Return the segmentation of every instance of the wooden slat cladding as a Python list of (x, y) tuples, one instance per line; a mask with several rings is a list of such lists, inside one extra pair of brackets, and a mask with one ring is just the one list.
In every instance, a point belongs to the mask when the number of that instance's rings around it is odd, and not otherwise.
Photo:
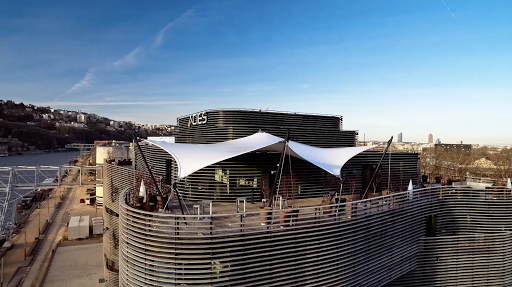
[(190, 115), (177, 118), (179, 129), (176, 135), (176, 143), (216, 143), (248, 136), (253, 134), (261, 130), (279, 137), (285, 138), (288, 128), (291, 132), (291, 139), (295, 141), (313, 146), (322, 147), (350, 147), (355, 146), (358, 134), (357, 131), (348, 131), (342, 130), (342, 117), (336, 116), (311, 115), (307, 114), (266, 111), (236, 110), (209, 110), (204, 112), (207, 118), (206, 124), (189, 125)]
[[(420, 165), (419, 167), (419, 155), (416, 153), (411, 153), (402, 152), (398, 153), (386, 154), (382, 162), (380, 169), (380, 175), (383, 177), (379, 189), (380, 191), (388, 189), (388, 181), (389, 183), (389, 189), (393, 192), (403, 191), (412, 179), (413, 184), (419, 184)], [(382, 152), (374, 151), (366, 151), (357, 155), (348, 161), (342, 168), (341, 174), (345, 180), (346, 188), (348, 188), (354, 180), (356, 193), (363, 192), (367, 188), (361, 185), (363, 181), (362, 179), (363, 167), (365, 165), (369, 165), (376, 166), (382, 157)], [(368, 191), (371, 192), (372, 188)]]
[[(308, 206), (292, 209), (272, 210), (264, 216), (259, 212), (225, 213), (225, 209), (210, 215), (147, 212), (133, 208), (126, 201), (120, 200), (120, 249), (120, 286), (420, 286), (510, 286), (512, 282), (512, 254), (511, 243), (512, 215), (510, 190), (476, 190), (468, 188), (438, 187), (404, 192), (363, 200), (328, 206)], [(449, 228), (458, 232), (446, 236), (441, 229), (437, 230), (437, 237), (426, 237), (426, 219), (430, 214), (445, 222), (439, 228)], [(212, 210), (219, 210), (222, 204), (218, 203)]]

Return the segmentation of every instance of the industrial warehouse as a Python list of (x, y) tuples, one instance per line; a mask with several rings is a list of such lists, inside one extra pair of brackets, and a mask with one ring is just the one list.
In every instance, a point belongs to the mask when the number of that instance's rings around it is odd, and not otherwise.
[(108, 163), (104, 164), (104, 212), (105, 226), (104, 241), (105, 277), (109, 286), (419, 286), (509, 286), (512, 280), (510, 273), (510, 211), (506, 207), (512, 200), (510, 189), (477, 190), (466, 187), (428, 187), (412, 190), (412, 184), (419, 184), (419, 158), (417, 153), (387, 153), (370, 146), (356, 146), (357, 132), (343, 130), (342, 117), (282, 112), (246, 110), (209, 110), (178, 118), (178, 132), (174, 143), (152, 140), (142, 141), (135, 151), (133, 168)]

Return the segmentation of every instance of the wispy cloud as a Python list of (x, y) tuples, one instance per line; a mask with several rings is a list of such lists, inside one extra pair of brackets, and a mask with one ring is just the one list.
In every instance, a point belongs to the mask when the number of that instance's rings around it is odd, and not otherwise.
[(193, 10), (188, 10), (178, 18), (170, 22), (162, 29), (158, 32), (154, 38), (153, 45), (155, 48), (161, 45), (164, 36), (167, 30), (186, 19), (187, 18), (192, 14), (193, 14)]
[(122, 58), (113, 63), (114, 66), (119, 67), (127, 65), (136, 65), (137, 63), (137, 55), (141, 52), (143, 48), (140, 46), (137, 47), (137, 48), (133, 50), (133, 51)]
[(101, 106), (122, 105), (171, 105), (186, 104), (190, 104), (190, 102), (171, 101), (139, 102), (71, 102), (56, 101), (50, 102), (39, 103), (39, 105), (44, 106)]
[(82, 80), (75, 84), (67, 93), (70, 93), (76, 90), (77, 90), (90, 86), (95, 77), (95, 70), (94, 68), (90, 68)]
[(465, 29), (458, 19), (446, 4), (444, 1), (445, 0), (441, 0), (441, 1), (451, 14), (453, 17), (458, 23), (461, 27), (463, 29)]
[(193, 14), (194, 10), (188, 10), (176, 19), (168, 23), (157, 33), (153, 37), (152, 41), (146, 41), (138, 45), (133, 51), (114, 62), (103, 66), (90, 68), (89, 69), (82, 80), (81, 80), (65, 93), (57, 97), (56, 99), (68, 94), (91, 86), (94, 79), (98, 79), (100, 73), (112, 70), (112, 68), (116, 68), (116, 69), (134, 66), (138, 64), (140, 59), (144, 53), (148, 53), (161, 45), (166, 32), (170, 29), (186, 19)]

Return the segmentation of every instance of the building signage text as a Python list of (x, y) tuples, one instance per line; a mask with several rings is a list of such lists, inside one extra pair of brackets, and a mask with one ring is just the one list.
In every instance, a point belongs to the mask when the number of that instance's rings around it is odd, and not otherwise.
[(202, 113), (197, 113), (190, 115), (188, 124), (189, 128), (191, 125), (197, 125), (206, 124), (207, 122), (207, 116), (206, 112), (200, 112)]

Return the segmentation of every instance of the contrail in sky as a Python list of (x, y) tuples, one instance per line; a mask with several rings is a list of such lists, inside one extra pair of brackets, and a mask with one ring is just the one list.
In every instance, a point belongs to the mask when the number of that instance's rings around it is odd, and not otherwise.
[(183, 21), (193, 14), (194, 10), (192, 8), (181, 15), (181, 16), (168, 23), (155, 35), (150, 43), (146, 42), (141, 43), (131, 52), (113, 63), (98, 67), (89, 69), (82, 80), (81, 80), (65, 93), (57, 97), (56, 100), (65, 95), (91, 86), (93, 81), (98, 78), (98, 73), (108, 71), (114, 68), (118, 69), (127, 67), (137, 65), (140, 57), (154, 49), (158, 48), (162, 42), (166, 32), (175, 25)]
[(465, 29), (458, 19), (446, 4), (443, 0), (441, 0), (441, 1), (448, 10), (458, 23), (461, 27), (461, 28)]

